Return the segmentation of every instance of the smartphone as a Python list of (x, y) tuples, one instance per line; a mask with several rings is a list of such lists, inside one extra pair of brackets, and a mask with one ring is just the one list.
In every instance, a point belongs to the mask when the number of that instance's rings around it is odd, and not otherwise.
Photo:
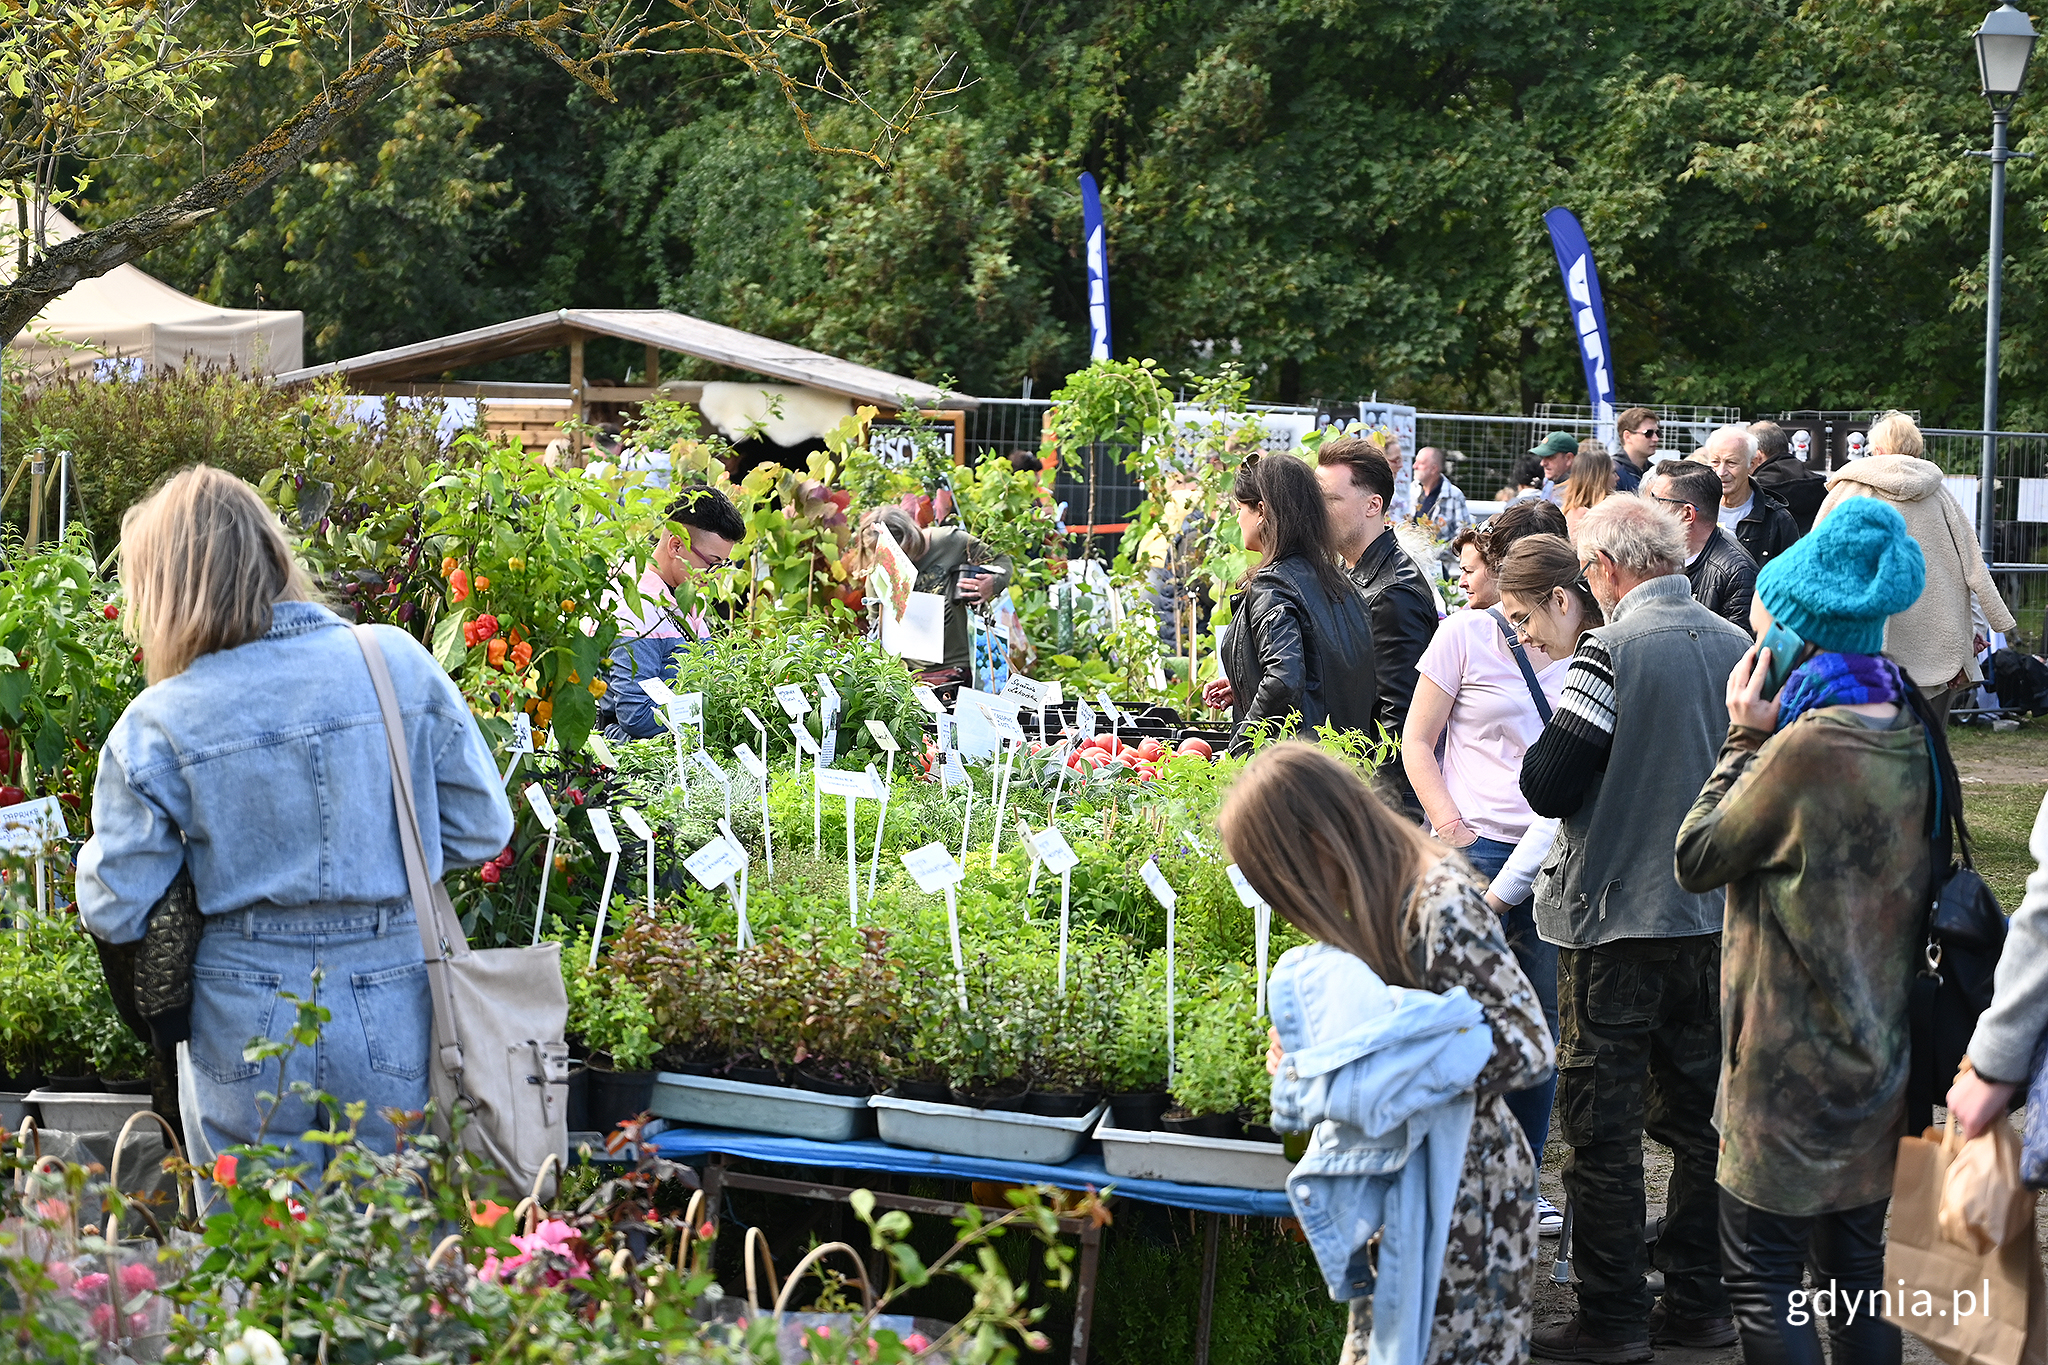
[(1782, 624), (1774, 621), (1758, 645), (1770, 651), (1770, 662), (1762, 693), (1763, 699), (1770, 699), (1776, 696), (1793, 670), (1801, 661), (1806, 645), (1802, 639)]

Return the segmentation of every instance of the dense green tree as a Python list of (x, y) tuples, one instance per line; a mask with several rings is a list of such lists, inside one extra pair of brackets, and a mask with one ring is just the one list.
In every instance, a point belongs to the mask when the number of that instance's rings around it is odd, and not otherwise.
[[(1986, 166), (1960, 154), (1987, 136), (1968, 42), (1983, 0), (1811, 0), (1111, 0), (881, 0), (842, 36), (846, 65), (887, 107), (952, 51), (972, 83), (902, 139), (889, 166), (810, 155), (772, 88), (658, 59), (619, 72), (607, 105), (530, 51), (477, 46), (440, 78), (375, 111), (298, 184), (158, 270), (233, 303), (247, 280), (308, 311), (323, 358), (565, 304), (673, 307), (924, 378), (950, 376), (977, 393), (1011, 393), (1029, 376), (1042, 394), (1084, 357), (1077, 173), (1092, 170), (1105, 186), (1118, 351), (1195, 369), (1238, 358), (1264, 398), (1386, 396), (1499, 409), (1584, 398), (1541, 211), (1566, 203), (1586, 222), (1607, 290), (1622, 397), (1775, 409), (1900, 403), (1941, 421), (1975, 423), (1980, 377)], [(2046, 422), (2039, 297), (2048, 262), (2048, 198), (2031, 162), (2015, 162), (2009, 206), (2007, 422)], [(446, 129), (435, 146), (393, 152), (401, 127)], [(101, 182), (110, 203), (134, 171), (115, 164)], [(259, 91), (222, 91), (221, 118)], [(623, 351), (592, 366), (615, 373), (638, 359)]]

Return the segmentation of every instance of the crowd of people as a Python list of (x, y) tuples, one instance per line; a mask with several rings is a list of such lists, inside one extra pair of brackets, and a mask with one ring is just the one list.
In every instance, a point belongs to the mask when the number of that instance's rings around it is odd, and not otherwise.
[[(2013, 624), (1911, 419), (1892, 412), (1871, 426), (1872, 454), (1828, 474), (1804, 467), (1775, 423), (1723, 427), (1687, 458), (1664, 455), (1655, 413), (1623, 413), (1620, 456), (1560, 433), (1535, 447), (1544, 482), (1449, 538), (1465, 605), (1435, 620), (1425, 569), (1390, 528), (1399, 453), (1369, 436), (1326, 442), (1314, 468), (1289, 455), (1247, 459), (1234, 485), (1237, 516), (1258, 562), (1239, 586), (1209, 702), (1231, 708), (1240, 750), (1259, 749), (1224, 810), (1223, 837), (1253, 885), (1317, 945), (1285, 956), (1273, 976), (1275, 1123), (1322, 1129), (1294, 1183), (1296, 1204), (1335, 1295), (1353, 1303), (1347, 1360), (1647, 1362), (1656, 1346), (1742, 1347), (1750, 1362), (1820, 1362), (1819, 1328), (1787, 1307), (1812, 1270), (1847, 1293), (1878, 1286), (1895, 1143), (1906, 1132), (1907, 1004), (1933, 871), (1931, 802), (1950, 704), (1978, 678), (1976, 618), (2001, 631)], [(1530, 1321), (1537, 1242), (1564, 1221), (1534, 1182), (1555, 1111), (1572, 1220), (1577, 1313), (1560, 1323)], [(1965, 1074), (1954, 1102), (1982, 1125), (2025, 1076), (2048, 1010), (2011, 1005), (1985, 1017), (1992, 1072)], [(1382, 1276), (1441, 1246), (1445, 1257), (1429, 1323), (1383, 1321), (1415, 1351), (1375, 1349), (1369, 1258)], [(1406, 1117), (1406, 1164), (1443, 1177), (1446, 1141), (1462, 1146), (1461, 1172), (1441, 1224), (1395, 1222), (1392, 1190), (1403, 1178), (1370, 1124)], [(1397, 769), (1367, 786), (1321, 749), (1251, 742), (1288, 719), (1401, 738)], [(1836, 1364), (1900, 1360), (1898, 1329), (1870, 1316), (1828, 1324)], [(1434, 1028), (1449, 993), (1492, 1029), (1491, 1054), (1460, 1059)], [(1645, 1135), (1673, 1154), (1662, 1218), (1646, 1228)], [(1295, 1059), (1344, 1045), (1358, 1076), (1350, 1087), (1298, 1075)], [(1432, 454), (1431, 508), (1452, 495)]]

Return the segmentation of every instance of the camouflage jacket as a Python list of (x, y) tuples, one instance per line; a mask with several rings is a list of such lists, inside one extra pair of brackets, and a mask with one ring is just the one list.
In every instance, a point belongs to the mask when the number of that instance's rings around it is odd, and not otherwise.
[(1907, 711), (1885, 728), (1839, 706), (1811, 711), (1774, 736), (1732, 727), (1714, 771), (1682, 826), (1676, 844), (1677, 880), (1690, 891), (1727, 886), (1722, 952), (1723, 1064), (1715, 1120), (1721, 1138), (1717, 1182), (1748, 1205), (1792, 1217), (1846, 1210), (1889, 1198), (1910, 1058), (1908, 998), (1931, 873), (1931, 764), (1922, 729)]

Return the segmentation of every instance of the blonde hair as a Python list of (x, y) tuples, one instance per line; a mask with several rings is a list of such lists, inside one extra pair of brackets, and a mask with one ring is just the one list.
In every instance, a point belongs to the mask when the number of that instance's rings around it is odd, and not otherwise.
[(1614, 460), (1596, 441), (1584, 442), (1575, 457), (1561, 501), (1561, 510), (1566, 513), (1596, 506), (1615, 491), (1617, 478)]
[(1425, 976), (1412, 903), (1415, 886), (1435, 854), (1420, 828), (1385, 806), (1352, 769), (1312, 743), (1291, 740), (1262, 750), (1237, 778), (1218, 816), (1223, 844), (1252, 886), (1289, 922), (1308, 936), (1353, 953), (1389, 984), (1420, 988)]
[(1880, 414), (1867, 430), (1867, 439), (1873, 453), (1884, 453), (1919, 458), (1924, 458), (1924, 438), (1915, 420), (1899, 410), (1890, 410)]
[(240, 646), (261, 637), (271, 627), (274, 602), (311, 599), (311, 585), (293, 555), (278, 517), (249, 484), (224, 470), (201, 464), (178, 473), (123, 516), (119, 576), (125, 600), (124, 633), (141, 648), (147, 681), (153, 684), (181, 673), (200, 655)]

